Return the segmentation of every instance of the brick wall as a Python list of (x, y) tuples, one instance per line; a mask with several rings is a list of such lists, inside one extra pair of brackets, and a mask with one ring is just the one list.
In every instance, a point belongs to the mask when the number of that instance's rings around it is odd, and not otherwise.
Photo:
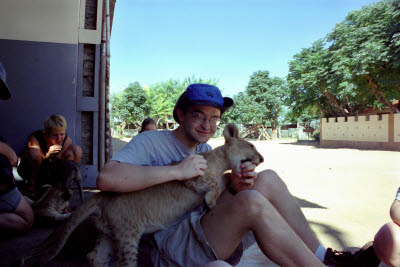
[(322, 146), (329, 147), (343, 147), (369, 149), (400, 150), (400, 114), (386, 114), (382, 115), (368, 115), (355, 117), (321, 118), (321, 134), (320, 138)]

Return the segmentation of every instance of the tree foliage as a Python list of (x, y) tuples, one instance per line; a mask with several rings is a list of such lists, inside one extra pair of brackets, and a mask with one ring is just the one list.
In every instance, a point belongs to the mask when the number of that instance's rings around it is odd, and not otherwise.
[[(180, 96), (186, 89), (189, 84), (196, 83), (205, 83), (215, 85), (217, 85), (217, 81), (213, 79), (204, 79), (193, 76), (186, 78), (182, 81), (174, 79), (158, 82), (145, 88), (140, 86), (139, 82), (132, 83), (121, 92), (111, 96), (111, 115), (114, 121), (118, 124), (124, 123), (125, 125), (134, 124), (139, 126), (146, 117), (150, 117), (156, 120), (158, 124), (173, 121), (172, 115), (174, 106)], [(167, 129), (169, 124), (166, 123)]]
[(224, 116), (224, 120), (229, 120), (237, 123), (258, 125), (260, 127), (264, 130), (264, 125), (271, 125), (272, 131), (273, 133), (272, 138), (277, 138), (277, 127), (279, 126), (280, 118), (284, 108), (284, 100), (287, 93), (287, 87), (284, 79), (276, 77), (270, 77), (269, 71), (258, 71), (253, 73), (246, 88), (245, 92), (241, 92), (234, 96), (235, 105)]
[(289, 62), (289, 74), (287, 78), (290, 91), (289, 102), (293, 109), (293, 114), (299, 115), (308, 109), (308, 112), (317, 108), (323, 116), (344, 116), (353, 115), (369, 106), (373, 106), (378, 108), (389, 107), (392, 112), (399, 112), (398, 108), (392, 104), (393, 100), (400, 98), (400, 0), (390, 0), (363, 7), (363, 9), (350, 12), (344, 21), (338, 23), (326, 38), (314, 42), (310, 48), (306, 48), (294, 56), (293, 60)]
[(140, 125), (143, 119), (149, 115), (150, 111), (150, 106), (147, 100), (146, 93), (138, 82), (130, 83), (129, 86), (120, 93), (113, 95), (111, 99), (111, 116), (120, 122), (125, 122), (127, 125), (132, 124), (136, 124)]
[(272, 137), (273, 139), (277, 137), (277, 133), (276, 131), (279, 125), (279, 115), (283, 112), (284, 102), (287, 92), (286, 80), (278, 77), (270, 77), (269, 71), (256, 71), (250, 78), (246, 91), (247, 94), (254, 99), (254, 101), (260, 105), (264, 108), (264, 112), (262, 114), (263, 121), (267, 122), (271, 125), (272, 131)]

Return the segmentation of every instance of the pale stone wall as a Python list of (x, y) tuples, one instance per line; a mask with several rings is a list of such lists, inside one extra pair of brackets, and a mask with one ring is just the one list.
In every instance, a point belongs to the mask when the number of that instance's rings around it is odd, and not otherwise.
[(400, 142), (400, 114), (394, 114), (394, 142)]
[(325, 140), (356, 141), (381, 142), (388, 142), (388, 115), (381, 115), (381, 120), (378, 115), (370, 115), (368, 121), (368, 116), (359, 116), (357, 122), (355, 117), (348, 117), (348, 121), (345, 121), (345, 117), (338, 117), (336, 123), (336, 118), (330, 118), (328, 123), (326, 118), (322, 118), (322, 132), (321, 139)]
[(346, 122), (346, 117), (330, 118), (325, 118), (321, 119), (321, 131), (320, 144), (325, 147), (345, 147), (365, 149), (373, 149), (396, 150), (400, 151), (400, 114), (385, 114), (381, 115), (372, 115), (358, 116), (358, 120), (354, 117), (348, 117)]

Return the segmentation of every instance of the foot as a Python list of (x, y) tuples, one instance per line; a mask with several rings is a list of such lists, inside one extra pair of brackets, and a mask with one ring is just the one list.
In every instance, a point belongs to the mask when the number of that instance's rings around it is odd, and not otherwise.
[(337, 267), (355, 267), (354, 258), (351, 252), (349, 251), (342, 251), (332, 250), (332, 248), (327, 248), (325, 256), (324, 261), (323, 263), (328, 266)]
[(333, 250), (330, 248), (327, 249), (325, 257), (324, 262), (327, 266), (338, 267), (377, 267), (380, 263), (380, 259), (376, 256), (374, 251), (373, 242), (371, 241), (364, 245), (361, 249), (353, 254), (349, 251), (341, 251)]
[(373, 241), (369, 241), (358, 251), (354, 254), (355, 261), (357, 265), (355, 266), (370, 267), (378, 267), (381, 261), (376, 255), (374, 249)]

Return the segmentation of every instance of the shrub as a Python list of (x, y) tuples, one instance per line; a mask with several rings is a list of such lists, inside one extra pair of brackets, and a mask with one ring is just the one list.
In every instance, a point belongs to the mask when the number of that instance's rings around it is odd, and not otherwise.
[(315, 130), (312, 135), (312, 138), (315, 140), (320, 141), (320, 131), (319, 130)]

